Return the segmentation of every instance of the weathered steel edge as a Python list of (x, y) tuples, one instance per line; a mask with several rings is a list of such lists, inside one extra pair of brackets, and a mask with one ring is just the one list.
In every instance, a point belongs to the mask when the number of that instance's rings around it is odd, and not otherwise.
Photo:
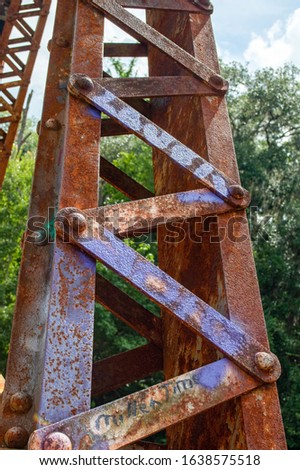
[(237, 187), (236, 182), (217, 169), (200, 156), (148, 119), (126, 103), (88, 77), (78, 74), (73, 74), (70, 78), (68, 89), (75, 96), (83, 99), (97, 109), (103, 112), (115, 120), (124, 127), (131, 130), (135, 134), (151, 146), (162, 152), (177, 164), (192, 174), (195, 179), (200, 182), (224, 200), (234, 207), (243, 208), (247, 207), (250, 202), (250, 194), (243, 188), (239, 187), (240, 194), (236, 198), (232, 195), (231, 188), (236, 189)]
[(62, 443), (59, 449), (96, 450), (110, 450), (119, 448), (143, 438), (158, 431), (236, 396), (249, 392), (260, 384), (226, 358), (214, 363), (195, 370), (126, 397), (38, 430), (32, 434), (29, 443), (29, 450), (50, 450), (53, 442)]
[[(160, 269), (124, 243), (105, 228), (92, 219), (86, 219), (84, 211), (80, 211), (74, 208), (65, 208), (58, 213), (55, 224), (58, 235), (66, 242), (71, 242), (94, 258), (102, 262), (121, 276), (158, 304), (180, 319), (188, 328), (192, 329), (195, 333), (204, 337), (212, 344), (246, 371), (262, 381), (267, 383), (276, 381), (280, 375), (281, 371), (280, 363), (275, 355), (232, 322), (204, 302)], [(269, 357), (271, 365), (267, 370), (262, 368), (257, 360), (258, 354), (265, 354)]]

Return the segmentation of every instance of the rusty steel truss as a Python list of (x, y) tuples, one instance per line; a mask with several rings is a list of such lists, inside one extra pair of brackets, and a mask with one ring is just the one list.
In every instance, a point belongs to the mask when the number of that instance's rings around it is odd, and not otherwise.
[[(228, 85), (220, 73), (210, 17), (213, 9), (208, 0), (58, 0), (38, 148), (29, 217), (36, 225), (26, 232), (6, 378), (1, 404), (0, 440), (3, 447), (38, 449), (82, 449), (159, 448), (142, 440), (163, 429), (167, 429), (167, 449), (284, 449), (286, 445), (275, 383), (280, 375), (280, 364), (269, 348), (252, 253), (245, 210), (250, 202), (250, 195), (240, 184), (225, 97)], [(153, 148), (154, 195), (100, 155), (101, 137), (134, 134)], [(99, 303), (148, 340), (145, 346), (93, 363), (93, 331), (95, 302)], [(144, 78), (113, 79), (103, 69), (103, 57), (148, 57), (149, 76)], [(160, 370), (164, 370), (165, 382), (91, 410), (91, 399)], [(161, 307), (161, 317), (156, 317), (96, 272), (96, 262), (101, 262)], [(159, 267), (148, 261), (124, 242), (123, 238), (154, 231), (158, 233)], [(99, 176), (130, 198), (131, 202), (98, 208)], [(139, 42), (125, 44), (103, 44), (104, 18), (110, 20)], [(171, 243), (168, 236), (174, 227), (195, 236), (182, 236), (179, 243)], [(125, 7), (146, 8), (146, 24), (131, 14)], [(53, 221), (49, 208), (55, 208), (56, 240), (51, 240), (48, 228)]]
[[(19, 123), (21, 118), (22, 111), (32, 72), (40, 44), (51, 2), (51, 0), (1, 0), (0, 3), (9, 5), (5, 11), (5, 21), (3, 30), (0, 39), (0, 121), (1, 125), (0, 134), (0, 189), (2, 186), (9, 159)], [(34, 21), (32, 25), (30, 21)]]

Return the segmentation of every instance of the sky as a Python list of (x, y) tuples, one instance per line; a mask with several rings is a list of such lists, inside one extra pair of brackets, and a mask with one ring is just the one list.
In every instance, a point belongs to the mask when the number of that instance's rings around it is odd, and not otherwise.
[[(226, 62), (237, 61), (247, 64), (252, 71), (267, 66), (276, 68), (288, 63), (293, 63), (300, 67), (300, 0), (213, 0), (214, 10), (212, 19), (219, 56)], [(49, 57), (47, 49), (47, 44), (52, 35), (56, 3), (56, 0), (52, 0), (52, 6), (45, 30), (41, 47), (31, 81), (31, 87), (34, 91), (30, 112), (31, 116), (39, 119), (41, 114), (44, 88)], [(107, 21), (105, 32), (105, 42), (126, 42), (131, 39), (123, 32)], [(141, 75), (145, 74), (146, 66), (145, 59), (142, 59), (138, 66), (138, 70)], [(136, 14), (142, 19), (144, 15), (143, 11), (135, 10)]]

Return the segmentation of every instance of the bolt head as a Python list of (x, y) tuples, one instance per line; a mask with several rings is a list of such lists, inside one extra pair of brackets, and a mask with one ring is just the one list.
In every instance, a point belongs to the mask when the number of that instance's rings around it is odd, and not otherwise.
[(61, 36), (60, 36), (56, 38), (55, 42), (58, 47), (66, 48), (69, 47), (70, 43), (69, 42), (65, 37)]
[(245, 195), (245, 192), (243, 188), (239, 185), (233, 185), (229, 187), (229, 193), (233, 198), (238, 199), (243, 199)]
[(73, 230), (73, 233), (76, 234), (80, 234), (86, 230), (87, 226), (87, 222), (85, 217), (83, 214), (75, 212), (75, 213), (70, 214), (68, 218)]
[(94, 87), (94, 84), (91, 78), (86, 75), (82, 74), (77, 74), (75, 81), (75, 85), (79, 88), (86, 91), (92, 91)]
[(255, 356), (255, 362), (257, 367), (261, 370), (266, 372), (270, 372), (275, 366), (275, 361), (271, 354), (263, 352), (257, 352)]
[(15, 449), (20, 449), (24, 448), (27, 444), (29, 436), (27, 432), (24, 428), (20, 426), (16, 426), (9, 429), (6, 433), (4, 437), (4, 440), (5, 444), (8, 448)]
[(209, 82), (216, 88), (221, 90), (224, 89), (226, 90), (228, 87), (228, 82), (221, 77), (220, 75), (216, 74), (214, 75), (213, 75), (209, 78)]
[(62, 433), (58, 432), (53, 432), (46, 437), (43, 443), (43, 449), (46, 450), (72, 450), (72, 445), (71, 441), (68, 436)]
[(50, 130), (54, 130), (56, 131), (60, 129), (61, 128), (61, 124), (60, 123), (57, 119), (51, 118), (47, 120), (45, 124), (46, 128)]
[(19, 413), (26, 413), (31, 409), (32, 405), (32, 399), (28, 393), (24, 392), (18, 392), (14, 394), (13, 394), (10, 399), (10, 407), (12, 411)]

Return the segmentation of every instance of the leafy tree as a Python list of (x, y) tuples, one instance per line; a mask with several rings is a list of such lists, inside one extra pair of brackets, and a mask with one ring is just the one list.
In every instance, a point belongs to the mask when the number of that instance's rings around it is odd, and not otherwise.
[(299, 350), (300, 274), (300, 201), (299, 193), (300, 177), (300, 125), (299, 106), (300, 92), (299, 69), (291, 65), (277, 69), (267, 68), (251, 74), (245, 66), (235, 63), (223, 66), (223, 73), (230, 79), (230, 89), (228, 102), (239, 166), (243, 185), (251, 190), (252, 196), (251, 224), (254, 252), (271, 347), (281, 361), (283, 372), (278, 383), (285, 426), (290, 449), (299, 449), (300, 435), (300, 389)]
[[(34, 145), (23, 154), (21, 160), (17, 154), (12, 156), (8, 168), (2, 191), (0, 193), (0, 263), (1, 267), (0, 276), (0, 322), (1, 326), (0, 333), (0, 373), (5, 372), (6, 358), (8, 352), (12, 318), (15, 300), (18, 274), (22, 251), (21, 246), (22, 236), (25, 230), (31, 189), (31, 183), (34, 165), (34, 150), (36, 141)], [(28, 146), (29, 142), (25, 143)]]

